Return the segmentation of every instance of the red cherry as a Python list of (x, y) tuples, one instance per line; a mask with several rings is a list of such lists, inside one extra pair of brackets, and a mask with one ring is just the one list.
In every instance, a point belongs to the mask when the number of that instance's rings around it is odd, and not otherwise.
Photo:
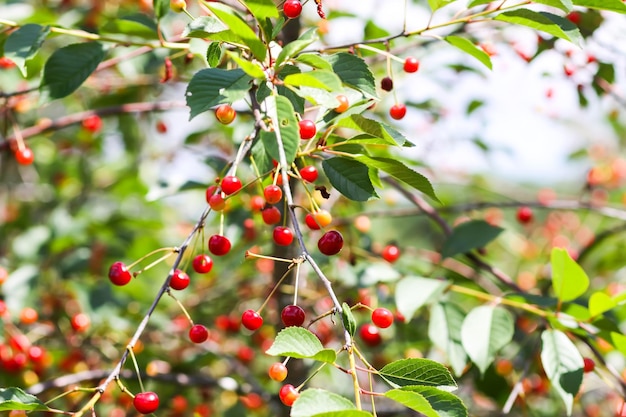
[(288, 305), (283, 308), (281, 314), (281, 319), (283, 323), (286, 327), (295, 326), (300, 327), (304, 323), (305, 317), (305, 312), (300, 306), (296, 305)]
[(216, 185), (212, 185), (206, 188), (206, 199), (207, 203), (210, 203), (210, 199), (216, 192), (218, 188)]
[(273, 239), (275, 243), (282, 246), (286, 246), (290, 245), (293, 241), (294, 237), (293, 232), (287, 227), (279, 226), (274, 229), (273, 234)]
[(378, 327), (370, 323), (366, 323), (359, 329), (359, 334), (361, 338), (367, 345), (372, 346), (377, 346), (382, 342), (382, 338), (379, 331)]
[(7, 69), (9, 69), (15, 67), (16, 65), (12, 60), (8, 58), (3, 56), (4, 57), (0, 57), (0, 68)]
[(282, 198), (282, 192), (281, 188), (276, 185), (271, 184), (264, 188), (264, 195), (265, 201), (269, 204), (275, 204), (279, 202)]
[(22, 147), (22, 149), (20, 149), (16, 150), (14, 155), (16, 160), (18, 164), (23, 165), (29, 165), (33, 163), (34, 159), (34, 154), (32, 150), (28, 147)]
[(385, 308), (376, 308), (372, 313), (371, 317), (373, 324), (380, 328), (388, 328), (393, 322), (394, 316), (392, 312)]
[(182, 290), (188, 287), (190, 282), (190, 278), (187, 273), (179, 269), (176, 269), (173, 274), (170, 281), (170, 287), (175, 290)]
[(595, 363), (592, 358), (587, 357), (583, 357), (584, 365), (583, 369), (584, 373), (589, 373), (594, 371), (595, 367)]
[(393, 88), (393, 80), (389, 77), (385, 77), (381, 79), (381, 89), (388, 92), (392, 90)]
[(102, 120), (99, 116), (94, 114), (87, 117), (82, 121), (82, 125), (84, 129), (92, 133), (95, 133), (101, 130), (102, 124)]
[(202, 343), (208, 339), (209, 334), (208, 330), (205, 326), (200, 324), (196, 324), (190, 329), (189, 333), (189, 337), (192, 342), (197, 344)]
[(38, 346), (30, 346), (28, 349), (27, 355), (29, 360), (35, 363), (39, 363), (42, 362), (45, 357), (46, 353), (44, 349)]
[(235, 119), (236, 115), (236, 111), (228, 104), (223, 104), (218, 106), (215, 111), (215, 115), (218, 121), (223, 124), (227, 125), (231, 123)]
[(340, 232), (332, 230), (327, 232), (319, 239), (318, 244), (318, 248), (320, 252), (328, 256), (335, 255), (342, 249), (343, 245), (343, 238)]
[(315, 218), (312, 213), (308, 213), (305, 217), (305, 222), (308, 227), (312, 230), (319, 230), (320, 226), (317, 222)]
[(137, 394), (133, 400), (133, 404), (136, 410), (140, 413), (145, 414), (149, 414), (154, 412), (158, 409), (159, 403), (159, 399), (156, 393), (152, 392), (143, 392)]
[(575, 11), (571, 12), (565, 17), (569, 20), (574, 24), (577, 25), (579, 25), (581, 18), (581, 16), (579, 12)]
[(387, 262), (392, 263), (396, 261), (399, 257), (400, 255), (400, 251), (398, 247), (394, 245), (388, 245), (383, 249), (382, 254), (382, 256)]
[(268, 372), (270, 378), (275, 381), (280, 382), (281, 382), (287, 378), (288, 372), (287, 368), (284, 364), (280, 362), (275, 362), (277, 363), (272, 364)]
[(70, 322), (73, 329), (77, 332), (82, 332), (86, 331), (89, 327), (91, 322), (89, 316), (84, 313), (79, 313), (71, 317)]
[(526, 206), (523, 206), (518, 208), (516, 215), (516, 217), (519, 223), (523, 224), (527, 224), (531, 222), (533, 218), (533, 212), (531, 208)]
[(567, 65), (564, 65), (564, 72), (567, 77), (569, 77), (573, 76), (576, 70), (576, 69), (573, 65), (569, 64), (565, 64)]
[(299, 130), (301, 139), (306, 140), (308, 140), (316, 136), (316, 126), (314, 122), (310, 120), (304, 119), (300, 121), (299, 122)]
[(224, 199), (221, 194), (222, 193), (216, 193), (218, 194), (211, 195), (209, 199), (209, 204), (212, 210), (217, 211), (221, 211), (225, 208), (226, 204), (225, 200)]
[(242, 184), (240, 180), (235, 176), (227, 176), (222, 179), (221, 186), (222, 191), (227, 195), (230, 195), (238, 191), (242, 188)]
[(287, 384), (282, 386), (279, 392), (279, 397), (282, 403), (287, 406), (292, 406), (293, 404), (299, 396), (299, 393), (292, 384)]
[(160, 120), (156, 122), (156, 126), (155, 126), (158, 133), (164, 134), (167, 133), (167, 128), (168, 130), (166, 123)]
[(202, 274), (205, 274), (210, 272), (212, 268), (213, 264), (212, 259), (208, 255), (204, 254), (200, 254), (195, 257), (192, 262), (192, 266), (195, 272)]
[(209, 251), (214, 255), (221, 256), (226, 255), (230, 251), (231, 247), (231, 243), (227, 237), (220, 235), (214, 235), (209, 238), (208, 247)]
[(132, 277), (132, 275), (128, 270), (125, 264), (121, 262), (117, 261), (112, 264), (109, 270), (108, 276), (112, 283), (118, 286), (123, 286), (129, 283)]
[(242, 315), (241, 322), (243, 326), (249, 330), (254, 331), (261, 327), (263, 323), (263, 319), (258, 312), (251, 309), (245, 311)]
[(265, 224), (270, 225), (276, 224), (280, 222), (281, 218), (281, 214), (277, 207), (272, 206), (267, 208), (266, 208), (261, 211), (262, 217)]
[(389, 113), (392, 118), (396, 120), (400, 120), (403, 119), (406, 114), (407, 110), (406, 106), (403, 104), (396, 104), (390, 108)]
[(245, 346), (240, 346), (237, 351), (237, 357), (241, 362), (246, 363), (250, 363), (254, 359), (255, 353), (254, 349), (253, 349), (249, 346), (243, 345)]
[(265, 205), (265, 201), (264, 198), (258, 195), (256, 195), (251, 197), (250, 202), (250, 210), (254, 212), (258, 212), (262, 210)]
[(298, 171), (303, 179), (308, 182), (311, 183), (316, 181), (318, 177), (318, 171), (315, 166), (310, 165), (302, 168)]
[(419, 61), (414, 57), (410, 56), (405, 59), (404, 65), (403, 67), (405, 72), (409, 73), (413, 73), (418, 71), (419, 67)]
[(338, 113), (343, 113), (348, 110), (350, 106), (348, 98), (344, 95), (339, 95), (335, 98), (339, 101), (339, 105), (333, 110)]
[(290, 19), (294, 19), (300, 16), (302, 9), (302, 4), (297, 0), (286, 0), (283, 6), (283, 11), (285, 15), (286, 16)]

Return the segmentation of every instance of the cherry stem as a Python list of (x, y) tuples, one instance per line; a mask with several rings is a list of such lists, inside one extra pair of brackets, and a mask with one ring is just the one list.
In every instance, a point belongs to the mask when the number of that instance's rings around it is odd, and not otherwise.
[(135, 277), (144, 272), (159, 264), (171, 256), (175, 253), (176, 253), (176, 250), (173, 251), (157, 259), (143, 268), (138, 271), (134, 272), (133, 275)]
[(96, 388), (95, 388), (73, 387), (73, 388), (62, 393), (45, 402), (46, 406), (47, 405), (51, 403), (68, 395), (78, 392), (88, 392), (92, 393), (96, 391)]
[(175, 253), (178, 249), (175, 247), (166, 247), (164, 248), (160, 248), (152, 251), (147, 254), (144, 255), (138, 259), (127, 266), (129, 270), (146, 259), (158, 253), (167, 251), (171, 253), (168, 256), (172, 253)]
[(184, 315), (185, 315), (189, 322), (191, 326), (195, 325), (190, 315), (187, 310), (179, 299), (172, 293), (171, 288), (166, 291), (167, 295), (173, 299), (181, 309)]
[(281, 262), (288, 263), (293, 263), (302, 262), (300, 261), (302, 260), (281, 258), (272, 256), (259, 254), (252, 252), (248, 250), (247, 252), (246, 250), (244, 257), (246, 258), (251, 257), (265, 259)]
[(300, 272), (301, 262), (297, 263), (296, 264), (296, 269), (294, 283), (294, 296), (293, 305), (297, 305), (298, 296), (299, 282), (299, 278)]
[(260, 313), (269, 301), (280, 285), (290, 273), (294, 264), (298, 264), (302, 262), (292, 262), (288, 267), (284, 274), (281, 277), (277, 282), (272, 289), (270, 293), (266, 298), (262, 305), (261, 305), (257, 311), (257, 313)]
[(141, 392), (145, 392), (142, 379), (140, 373), (139, 367), (133, 350), (133, 346), (128, 345), (130, 346), (127, 346), (127, 352), (129, 352), (129, 354), (133, 363), (137, 377), (140, 387)]

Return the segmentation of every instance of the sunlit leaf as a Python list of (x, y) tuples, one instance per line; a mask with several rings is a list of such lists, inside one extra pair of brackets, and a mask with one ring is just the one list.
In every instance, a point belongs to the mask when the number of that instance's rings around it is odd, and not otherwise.
[(413, 386), (417, 385), (426, 386), (431, 386), (450, 391), (456, 389), (457, 386), (448, 369), (440, 363), (429, 359), (421, 358), (411, 358), (399, 360), (389, 363), (382, 368), (378, 373), (389, 383), (395, 387)]
[(585, 7), (593, 9), (611, 11), (626, 14), (626, 5), (620, 0), (573, 0), (573, 3), (577, 6)]
[(616, 307), (617, 305), (616, 301), (607, 294), (603, 292), (595, 292), (590, 296), (588, 306), (589, 312), (592, 317), (600, 315)]
[(336, 356), (334, 349), (326, 349), (315, 335), (303, 327), (292, 326), (285, 328), (278, 333), (273, 343), (265, 353), (272, 356), (286, 356), (300, 359), (305, 358), (309, 358), (323, 362), (334, 363)]
[(345, 84), (358, 90), (368, 97), (375, 98), (377, 97), (374, 77), (365, 61), (361, 58), (355, 55), (347, 53), (338, 53), (327, 57), (328, 62), (331, 64), (334, 71)]
[(412, 276), (403, 277), (396, 285), (395, 294), (395, 300), (398, 311), (408, 320), (412, 318), (415, 312), (425, 304), (436, 302), (443, 291), (449, 285), (447, 281), (435, 279)]
[(585, 272), (570, 256), (567, 250), (560, 248), (553, 248), (551, 254), (552, 283), (556, 296), (562, 301), (570, 301), (575, 299), (584, 294), (589, 286), (589, 278)]
[(52, 409), (47, 406), (34, 396), (26, 393), (21, 388), (11, 387), (9, 388), (0, 388), (0, 411), (24, 410), (25, 411), (51, 411)]
[(221, 3), (214, 2), (210, 2), (205, 4), (222, 22), (228, 26), (233, 33), (236, 33), (239, 38), (248, 46), (256, 58), (260, 61), (264, 61), (267, 53), (266, 45), (263, 42), (251, 28), (245, 20), (230, 7)]
[(456, 36), (448, 36), (443, 39), (453, 46), (465, 52), (476, 59), (488, 68), (492, 70), (492, 65), (491, 60), (488, 54), (482, 49), (477, 46), (469, 40), (465, 38)]
[(26, 67), (25, 63), (36, 54), (50, 32), (50, 27), (36, 24), (27, 24), (10, 33), (4, 44), (4, 55), (13, 61), (20, 70), (23, 76), (27, 75)]
[(426, 417), (468, 417), (468, 410), (460, 398), (455, 395), (443, 390), (428, 386), (408, 386), (391, 390), (385, 393), (385, 396), (410, 408), (422, 414)]
[(224, 103), (231, 103), (246, 96), (250, 87), (249, 83), (252, 79), (242, 69), (226, 70), (218, 68), (208, 68), (199, 71), (193, 76), (187, 87), (186, 96), (187, 105), (191, 108), (190, 119), (205, 111), (209, 110), (215, 106)]
[(463, 373), (467, 364), (468, 358), (461, 341), (461, 330), (463, 322), (465, 318), (465, 312), (455, 304), (448, 302), (443, 302), (435, 305), (431, 308), (428, 332), (430, 340), (447, 354), (448, 360), (454, 371), (455, 375), (459, 376)]
[(348, 412), (352, 410), (356, 411), (356, 407), (354, 403), (346, 398), (332, 392), (321, 389), (313, 388), (302, 391), (300, 395), (293, 405), (290, 414), (291, 417), (312, 417), (323, 413), (336, 412)]
[(518, 10), (506, 11), (496, 16), (494, 20), (498, 20), (521, 25), (545, 32), (556, 37), (566, 40), (578, 45), (582, 45), (582, 37), (576, 25), (567, 19), (547, 12), (537, 12), (526, 9), (516, 9)]

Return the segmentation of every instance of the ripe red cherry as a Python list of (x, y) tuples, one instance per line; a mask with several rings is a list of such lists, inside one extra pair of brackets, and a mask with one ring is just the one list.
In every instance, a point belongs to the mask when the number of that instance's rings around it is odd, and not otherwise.
[(382, 254), (382, 256), (387, 262), (392, 263), (396, 261), (399, 257), (400, 255), (400, 251), (398, 247), (394, 245), (388, 245), (383, 249)]
[(292, 384), (287, 384), (282, 386), (279, 392), (279, 397), (282, 403), (287, 406), (292, 406), (293, 404), (299, 396), (299, 393)]
[(343, 245), (343, 238), (340, 232), (332, 230), (327, 232), (319, 239), (318, 244), (318, 248), (320, 252), (328, 256), (335, 255), (342, 249)]
[(230, 195), (238, 191), (242, 188), (242, 184), (240, 180), (235, 176), (227, 176), (222, 179), (221, 186), (222, 191), (227, 195)]
[(221, 123), (226, 125), (231, 123), (236, 117), (236, 112), (230, 105), (226, 104), (222, 104), (216, 108), (215, 113), (217, 120)]
[(139, 413), (146, 414), (150, 414), (154, 412), (158, 409), (159, 403), (159, 399), (156, 393), (152, 392), (143, 392), (137, 394), (133, 400), (133, 404), (135, 408)]
[(359, 335), (366, 344), (370, 346), (377, 346), (382, 342), (382, 338), (379, 331), (378, 327), (370, 323), (366, 323), (361, 327), (359, 331)]
[(401, 104), (396, 104), (390, 108), (389, 113), (392, 118), (396, 120), (400, 120), (403, 119), (406, 114), (407, 110), (406, 106), (405, 105), (400, 103)]
[(214, 235), (209, 238), (208, 247), (209, 251), (214, 255), (221, 256), (226, 255), (230, 251), (231, 247), (231, 243), (227, 237), (220, 235)]
[(418, 71), (419, 67), (419, 61), (414, 57), (410, 56), (405, 59), (404, 65), (403, 67), (405, 72), (409, 73), (413, 73)]
[(583, 369), (584, 373), (589, 373), (594, 371), (595, 367), (595, 363), (592, 358), (587, 357), (583, 357), (584, 365)]
[(192, 342), (197, 344), (202, 343), (208, 339), (209, 334), (208, 330), (205, 326), (200, 324), (196, 324), (190, 329), (189, 333), (189, 337)]
[(190, 278), (187, 273), (179, 269), (176, 269), (173, 274), (170, 281), (170, 287), (175, 290), (182, 290), (188, 287), (190, 282)]
[(283, 11), (285, 15), (286, 16), (291, 19), (294, 19), (300, 16), (302, 9), (302, 4), (297, 0), (286, 0), (283, 6)]
[(349, 106), (350, 106), (348, 98), (344, 95), (339, 95), (335, 97), (338, 100), (339, 104), (334, 110), (338, 113), (342, 113), (348, 110)]
[(316, 136), (316, 126), (314, 122), (310, 120), (304, 119), (299, 122), (299, 130), (301, 139), (306, 140), (308, 140)]
[(312, 230), (319, 230), (320, 226), (317, 222), (315, 218), (312, 213), (308, 213), (305, 217), (305, 222), (308, 227)]
[(533, 218), (533, 212), (531, 208), (526, 206), (523, 206), (518, 208), (516, 215), (516, 217), (519, 223), (523, 224), (527, 224), (531, 222)]
[(207, 203), (210, 203), (210, 199), (216, 192), (218, 187), (216, 185), (212, 185), (206, 188), (206, 199)]
[(283, 226), (279, 226), (274, 229), (273, 234), (273, 239), (275, 243), (282, 246), (286, 246), (290, 245), (293, 241), (294, 237), (293, 232), (287, 227)]
[(264, 197), (267, 203), (270, 204), (275, 204), (279, 202), (282, 198), (282, 192), (281, 188), (276, 185), (271, 184), (264, 188)]
[(376, 308), (372, 313), (371, 317), (373, 324), (380, 328), (388, 328), (393, 322), (394, 316), (392, 312), (385, 308)]
[(108, 276), (111, 282), (115, 285), (119, 286), (123, 286), (129, 283), (132, 277), (132, 275), (128, 270), (125, 264), (121, 262), (117, 261), (112, 264), (109, 270)]
[(73, 329), (77, 332), (83, 332), (87, 330), (89, 328), (90, 324), (90, 319), (88, 315), (84, 313), (79, 313), (71, 317), (70, 323)]
[(22, 147), (22, 149), (20, 149), (16, 150), (14, 155), (16, 160), (18, 164), (23, 165), (29, 165), (33, 163), (34, 159), (34, 154), (32, 150), (28, 147)]
[(281, 218), (281, 214), (277, 207), (272, 206), (262, 210), (261, 212), (264, 223), (268, 225), (272, 225), (280, 222)]
[(210, 206), (212, 210), (217, 211), (222, 211), (225, 207), (226, 203), (223, 197), (222, 196), (220, 192), (216, 194), (210, 196), (208, 201)]
[(280, 362), (275, 362), (277, 363), (272, 364), (270, 368), (269, 369), (268, 374), (271, 379), (278, 382), (281, 382), (287, 378), (288, 372), (287, 368), (284, 364)]
[(82, 125), (84, 129), (90, 132), (95, 133), (99, 131), (101, 129), (102, 125), (102, 120), (99, 116), (94, 114), (85, 118), (82, 122)]
[(258, 312), (251, 309), (245, 311), (242, 315), (241, 322), (243, 326), (249, 330), (254, 331), (261, 327), (263, 323), (263, 319)]
[(318, 177), (318, 171), (315, 166), (310, 165), (302, 168), (298, 171), (303, 179), (308, 182), (311, 183), (316, 181)]
[(265, 205), (265, 201), (264, 198), (258, 195), (255, 195), (250, 198), (250, 210), (254, 212), (258, 212), (262, 210)]
[(381, 89), (388, 92), (392, 90), (393, 88), (393, 80), (389, 77), (385, 77), (381, 79)]
[(305, 317), (305, 313), (303, 309), (299, 306), (295, 305), (288, 305), (283, 308), (281, 315), (281, 319), (283, 323), (286, 327), (295, 326), (299, 327), (304, 323)]
[(212, 268), (213, 264), (212, 259), (208, 255), (204, 254), (200, 254), (195, 257), (192, 262), (192, 266), (195, 272), (202, 274), (205, 274), (210, 272)]

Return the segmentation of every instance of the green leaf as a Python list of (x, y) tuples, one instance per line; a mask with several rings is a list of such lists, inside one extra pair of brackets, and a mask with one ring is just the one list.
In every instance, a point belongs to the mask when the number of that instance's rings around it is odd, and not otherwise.
[(328, 91), (333, 91), (340, 90), (342, 87), (341, 81), (337, 75), (331, 71), (317, 70), (307, 72), (291, 74), (285, 77), (284, 82), (286, 85), (290, 85), (296, 87), (306, 86), (307, 87), (322, 89)]
[(449, 282), (442, 280), (419, 277), (407, 276), (399, 281), (396, 285), (395, 292), (395, 301), (399, 312), (405, 317), (407, 321), (411, 319), (416, 311), (424, 305), (430, 303), (437, 301), (439, 297), (447, 286)]
[(573, 9), (573, 4), (572, 0), (535, 0), (535, 3), (543, 4), (557, 8), (567, 13)]
[(170, 10), (170, 0), (153, 0), (153, 9), (154, 9), (157, 20), (159, 20), (167, 14)]
[(323, 362), (332, 363), (336, 360), (336, 352), (332, 349), (325, 349), (318, 338), (313, 333), (302, 327), (293, 326), (285, 328), (279, 332), (270, 348), (265, 353), (272, 356), (286, 356), (299, 359), (308, 358)]
[(207, 49), (206, 57), (209, 67), (217, 67), (221, 59), (222, 53), (222, 49), (219, 42), (212, 42)]
[(246, 96), (250, 88), (250, 81), (253, 79), (240, 69), (226, 70), (215, 68), (208, 68), (199, 71), (194, 75), (188, 85), (186, 93), (186, 101), (191, 110), (190, 119), (192, 119), (199, 114), (210, 109), (215, 106), (224, 103), (231, 103)]
[(96, 42), (87, 42), (81, 43), (71, 44), (56, 50), (45, 63), (43, 75), (40, 86), (40, 90), (44, 99), (48, 99), (52, 100), (66, 97), (80, 87), (83, 83), (94, 71), (105, 56), (105, 52), (102, 45)]
[(257, 65), (253, 62), (241, 58), (235, 53), (227, 52), (228, 56), (235, 61), (244, 72), (250, 76), (254, 78), (261, 79), (265, 79), (266, 76), (262, 68)]
[(378, 121), (364, 117), (360, 114), (354, 114), (341, 120), (337, 124), (337, 126), (344, 127), (363, 132), (373, 137), (383, 139), (387, 144), (395, 146), (415, 146), (405, 138), (403, 134), (397, 131), (388, 125)]
[(375, 80), (368, 66), (362, 58), (348, 53), (338, 53), (327, 57), (328, 62), (332, 65), (333, 70), (337, 74), (344, 84), (354, 88), (363, 93), (366, 97), (377, 98)]
[(588, 305), (590, 315), (593, 317), (600, 315), (616, 307), (617, 305), (616, 301), (608, 295), (602, 292), (594, 292), (590, 297)]
[[(298, 95), (297, 90), (296, 91), (283, 85), (278, 85), (277, 88), (278, 95), (288, 98), (294, 108), (295, 111), (301, 114), (304, 113), (304, 99)], [(284, 76), (285, 77), (291, 74), (300, 73), (301, 71), (299, 68), (293, 65), (285, 65), (282, 69), (278, 76), (279, 79), (284, 80)], [(321, 90), (315, 90), (318, 91), (323, 91)]]
[(345, 301), (342, 305), (342, 320), (344, 327), (348, 332), (352, 336), (354, 336), (356, 329), (356, 321), (349, 305)]
[(310, 417), (373, 417), (373, 414), (365, 411), (355, 410), (343, 410), (341, 411), (337, 411), (325, 412), (314, 415)]
[(300, 395), (293, 405), (290, 414), (291, 417), (311, 417), (323, 413), (356, 410), (355, 404), (346, 398), (332, 392), (321, 389), (312, 388), (302, 391)]
[(584, 365), (583, 358), (574, 344), (567, 336), (566, 334), (558, 330), (545, 330), (542, 334), (542, 342), (541, 361), (547, 376), (552, 384), (566, 404), (567, 411), (567, 415), (571, 415), (574, 396), (577, 394), (583, 379), (583, 369)]
[(359, 161), (369, 166), (385, 172), (395, 179), (405, 183), (417, 190), (423, 193), (437, 201), (439, 201), (431, 184), (426, 177), (411, 169), (398, 160), (389, 158), (379, 157), (373, 157), (363, 155), (355, 157)]
[(25, 411), (52, 411), (52, 409), (47, 406), (34, 396), (26, 393), (22, 389), (14, 387), (8, 388), (0, 388), (0, 411), (24, 410)]
[(332, 70), (332, 67), (329, 62), (325, 60), (317, 54), (309, 53), (305, 53), (307, 54), (302, 54), (295, 58), (296, 61), (309, 66), (313, 68), (325, 70)]
[(433, 12), (447, 5), (452, 3), (457, 0), (428, 0), (429, 5), (431, 9)]
[(589, 278), (585, 272), (570, 256), (567, 250), (560, 248), (553, 248), (551, 254), (552, 284), (557, 298), (562, 301), (570, 301), (575, 299), (584, 294), (589, 286)]
[[(289, 100), (285, 97), (278, 95), (276, 98), (276, 102), (278, 118), (278, 126), (280, 130), (283, 147), (285, 153), (287, 165), (290, 166), (295, 159), (300, 140), (298, 120), (296, 119), (294, 109)], [(269, 132), (262, 131), (261, 137), (267, 153), (276, 161), (280, 160), (278, 145), (276, 139), (276, 135), (273, 131)]]
[(573, 0), (574, 5), (594, 9), (611, 11), (626, 14), (626, 5), (620, 0)]
[(262, 22), (270, 18), (278, 18), (279, 16), (278, 10), (276, 6), (272, 0), (246, 0), (244, 4), (250, 11), (255, 17), (257, 21)]
[(509, 311), (503, 308), (495, 306), (481, 306), (474, 309), (466, 316), (461, 329), (461, 340), (464, 348), (470, 358), (477, 366), (482, 374), (483, 374), (495, 358), (496, 353), (511, 341), (514, 333), (514, 321), (513, 317)]
[(431, 341), (439, 348), (446, 352), (450, 364), (456, 375), (459, 376), (464, 372), (468, 358), (461, 341), (461, 330), (463, 322), (465, 318), (465, 312), (455, 304), (447, 302), (435, 304), (431, 309), (428, 333)]
[(139, 13), (131, 15), (115, 18), (106, 23), (101, 30), (104, 33), (110, 33), (123, 34), (127, 36), (135, 36), (147, 39), (158, 39), (158, 29), (154, 21), (144, 14)]
[(333, 187), (337, 189), (341, 194), (350, 199), (356, 201), (366, 201), (377, 196), (368, 174), (369, 168), (364, 164), (351, 158), (335, 157), (323, 161), (322, 166), (325, 173)]
[[(283, 48), (276, 59), (275, 64), (275, 68), (280, 68), (281, 64), (286, 61), (290, 59), (310, 45), (318, 39), (318, 34), (317, 28), (311, 28), (303, 33), (298, 39), (287, 44)], [(331, 68), (329, 64), (318, 56), (318, 58), (328, 66), (326, 69), (330, 70)]]
[(441, 252), (443, 258), (452, 257), (456, 255), (470, 252), (471, 250), (483, 247), (496, 238), (504, 229), (490, 224), (482, 220), (473, 220), (464, 222), (454, 228), (452, 232), (447, 238), (443, 245)]
[(467, 409), (460, 398), (448, 392), (433, 387), (417, 386), (409, 386), (391, 390), (385, 393), (385, 396), (410, 408), (422, 414), (426, 417), (467, 417), (468, 413)]
[(213, 15), (206, 16), (200, 16), (188, 23), (182, 34), (183, 37), (208, 38), (213, 34), (219, 33), (228, 30), (228, 28), (223, 22)]
[(6, 40), (4, 47), (4, 56), (10, 59), (16, 64), (23, 76), (27, 76), (27, 72), (25, 63), (36, 54), (50, 32), (50, 27), (33, 24), (26, 24), (10, 34)]
[(205, 4), (218, 18), (230, 28), (231, 32), (236, 33), (239, 38), (247, 45), (254, 55), (259, 61), (264, 61), (267, 53), (266, 46), (263, 42), (250, 27), (243, 18), (238, 15), (233, 9), (221, 3), (212, 2)]
[(492, 64), (491, 60), (489, 56), (485, 51), (478, 47), (468, 39), (456, 36), (448, 36), (443, 39), (453, 46), (465, 52), (476, 59), (488, 68), (492, 70)]
[(485, 4), (492, 3), (493, 0), (472, 0), (468, 5), (468, 9), (476, 6)]
[(494, 20), (498, 20), (529, 27), (550, 34), (554, 36), (571, 42), (578, 45), (582, 44), (582, 37), (576, 25), (567, 19), (547, 12), (537, 12), (526, 9), (515, 10), (504, 12), (496, 16)]
[(440, 363), (429, 359), (421, 358), (410, 358), (392, 362), (384, 366), (379, 372), (380, 376), (393, 386), (396, 387), (413, 386), (417, 385), (437, 387), (441, 389), (451, 390), (456, 389), (457, 386), (448, 369)]

